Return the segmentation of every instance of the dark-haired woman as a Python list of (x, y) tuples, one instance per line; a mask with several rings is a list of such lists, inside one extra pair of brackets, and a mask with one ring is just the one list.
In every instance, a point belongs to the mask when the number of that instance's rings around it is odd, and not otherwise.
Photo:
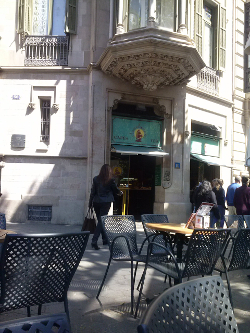
[(102, 234), (103, 246), (108, 244), (102, 225), (101, 216), (107, 215), (109, 211), (111, 206), (111, 202), (114, 202), (114, 195), (122, 195), (123, 193), (117, 186), (113, 177), (112, 170), (108, 164), (104, 164), (101, 168), (98, 176), (94, 177), (90, 195), (89, 206), (90, 207), (93, 205), (96, 215), (98, 221), (96, 229), (94, 234), (92, 240), (91, 244), (93, 249), (98, 250), (100, 249), (97, 244), (98, 239), (101, 233)]
[(200, 185), (195, 194), (195, 199), (194, 197), (196, 212), (200, 206), (202, 202), (213, 203), (214, 205), (211, 211), (211, 216), (210, 220), (212, 220), (212, 216), (216, 216), (214, 217), (218, 220), (220, 218), (220, 214), (218, 209), (217, 202), (215, 194), (212, 190), (212, 187), (210, 182), (208, 181), (203, 181)]

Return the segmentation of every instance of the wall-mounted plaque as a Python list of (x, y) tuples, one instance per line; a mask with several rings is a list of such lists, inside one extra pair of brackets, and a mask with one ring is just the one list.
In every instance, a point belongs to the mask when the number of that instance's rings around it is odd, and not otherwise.
[(17, 134), (13, 134), (11, 138), (11, 147), (14, 148), (25, 148), (25, 135)]

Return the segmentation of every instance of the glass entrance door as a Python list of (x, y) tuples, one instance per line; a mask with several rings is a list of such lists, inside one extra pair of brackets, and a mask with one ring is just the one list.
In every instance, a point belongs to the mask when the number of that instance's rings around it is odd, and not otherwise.
[(111, 153), (111, 166), (116, 179), (116, 181), (119, 187), (124, 193), (122, 197), (117, 197), (114, 206), (114, 214), (130, 215), (134, 215), (137, 220), (140, 220), (141, 214), (152, 214), (153, 210), (155, 187), (154, 188), (155, 178), (155, 166), (156, 158), (142, 155), (124, 155)]

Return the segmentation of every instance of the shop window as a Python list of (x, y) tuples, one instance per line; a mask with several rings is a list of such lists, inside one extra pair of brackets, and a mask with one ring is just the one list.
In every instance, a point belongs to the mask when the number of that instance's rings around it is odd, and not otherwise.
[(41, 117), (41, 130), (40, 141), (43, 142), (49, 142), (50, 136), (50, 100), (45, 100), (41, 99), (40, 101)]
[(37, 221), (51, 221), (52, 217), (52, 206), (46, 206), (32, 205), (28, 205), (28, 220)]
[(223, 2), (223, 6), (213, 2), (208, 2), (201, 0), (195, 0), (195, 37), (196, 47), (198, 51), (202, 57), (207, 66), (219, 70), (225, 69), (226, 63), (226, 12), (225, 1)]

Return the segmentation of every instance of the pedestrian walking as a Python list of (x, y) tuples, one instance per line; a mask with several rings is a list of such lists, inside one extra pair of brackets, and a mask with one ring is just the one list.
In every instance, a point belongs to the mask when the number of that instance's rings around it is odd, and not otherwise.
[(89, 202), (89, 207), (93, 206), (96, 214), (97, 220), (97, 224), (92, 240), (91, 245), (93, 249), (98, 250), (100, 249), (97, 243), (100, 234), (102, 234), (103, 245), (107, 245), (108, 241), (104, 232), (102, 225), (101, 216), (107, 215), (109, 211), (115, 195), (122, 195), (123, 193), (117, 186), (113, 177), (112, 170), (108, 164), (104, 164), (101, 168), (98, 176), (94, 176)]
[(235, 182), (228, 186), (227, 191), (226, 198), (228, 209), (229, 215), (236, 215), (236, 209), (234, 205), (234, 200), (235, 190), (240, 187), (241, 177), (239, 176), (235, 176)]
[[(212, 189), (215, 194), (218, 208), (220, 216), (219, 223), (219, 227), (222, 228), (223, 228), (225, 220), (225, 192), (222, 186), (224, 182), (220, 179), (214, 179), (212, 182), (213, 189)], [(216, 223), (217, 223), (218, 219), (214, 214), (211, 214), (212, 216), (210, 223), (210, 227), (213, 228)]]
[(248, 177), (243, 176), (242, 179), (242, 186), (236, 188), (234, 196), (234, 202), (233, 202), (236, 209), (236, 214), (239, 215), (250, 215), (250, 189), (248, 186), (248, 181), (249, 181)]

